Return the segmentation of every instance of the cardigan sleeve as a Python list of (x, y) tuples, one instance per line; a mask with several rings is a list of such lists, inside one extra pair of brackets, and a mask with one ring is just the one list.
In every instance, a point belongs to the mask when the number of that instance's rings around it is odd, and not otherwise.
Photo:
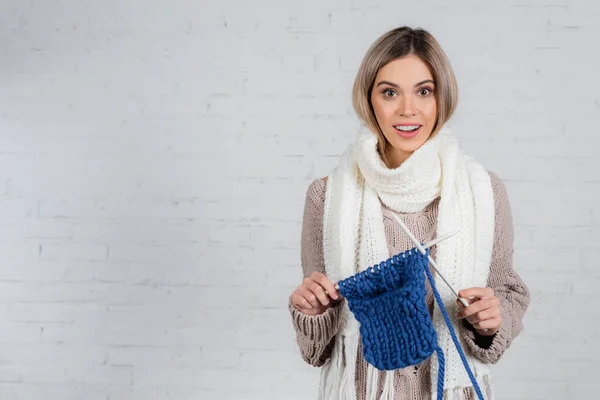
[(486, 363), (496, 363), (521, 331), (523, 327), (522, 321), (530, 301), (530, 293), (528, 288), (513, 268), (513, 252), (514, 232), (512, 214), (506, 189), (504, 184), (496, 174), (489, 172), (494, 193), (495, 205), (495, 220), (494, 241), (490, 271), (488, 278), (487, 286), (493, 289), (496, 297), (500, 300), (500, 305), (502, 321), (501, 326), (497, 333), (492, 336), (480, 336), (466, 320), (462, 320), (462, 337), (475, 356)]
[[(296, 334), (297, 342), (303, 360), (316, 367), (322, 366), (330, 358), (334, 344), (334, 338), (339, 329), (341, 320), (341, 306), (345, 300), (337, 302), (320, 315), (307, 315), (298, 310), (292, 303), (290, 295), (288, 306)], [(326, 184), (324, 180), (318, 179), (312, 182), (307, 190), (302, 224), (301, 243), (301, 261), (303, 277), (307, 277), (315, 271), (325, 274), (325, 269), (323, 249), (323, 220)]]

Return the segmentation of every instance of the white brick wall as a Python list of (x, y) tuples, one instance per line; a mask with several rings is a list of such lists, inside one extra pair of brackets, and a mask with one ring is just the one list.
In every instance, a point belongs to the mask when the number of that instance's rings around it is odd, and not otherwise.
[(587, 1), (520, 1), (518, 6), (465, 1), (450, 6), (446, 2), (348, 1), (204, 1), (0, 1), (0, 399), (152, 400), (157, 399), (315, 399), (319, 371), (303, 363), (298, 353), (286, 305), (287, 297), (300, 281), (299, 238), (305, 190), (312, 179), (327, 175), (353, 136), (357, 123), (349, 97), (355, 73), (367, 47), (384, 31), (403, 24), (426, 27), (438, 38), (453, 63), (460, 87), (460, 104), (452, 122), (468, 151), (507, 182), (516, 225), (516, 267), (534, 294), (524, 331), (494, 369), (499, 399), (560, 399), (595, 398), (600, 389), (599, 317), (596, 293), (600, 283), (599, 129), (600, 4)]

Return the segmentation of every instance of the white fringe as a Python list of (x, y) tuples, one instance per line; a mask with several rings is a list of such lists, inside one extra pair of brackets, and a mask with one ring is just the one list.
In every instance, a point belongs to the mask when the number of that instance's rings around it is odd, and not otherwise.
[(366, 400), (377, 400), (376, 396), (378, 391), (378, 376), (379, 372), (376, 368), (369, 364), (367, 372), (366, 393)]
[(354, 336), (345, 337), (344, 344), (344, 350), (346, 363), (340, 384), (339, 393), (341, 400), (356, 400), (356, 366), (358, 351), (358, 337)]
[(394, 388), (394, 379), (395, 373), (392, 369), (392, 371), (387, 371), (386, 374), (385, 383), (383, 389), (382, 395), (379, 400), (394, 400), (395, 391)]
[(319, 400), (356, 400), (356, 373), (355, 369), (358, 353), (358, 338), (354, 336), (347, 337), (342, 335), (337, 335), (331, 357), (327, 364), (322, 367), (318, 397)]
[[(486, 375), (482, 376), (477, 376), (476, 380), (481, 390), (484, 400), (495, 400), (494, 393), (494, 388), (492, 379), (490, 375)], [(462, 387), (457, 387), (452, 389), (448, 388), (444, 388), (444, 400), (467, 400), (464, 394), (464, 391)], [(437, 400), (437, 386), (432, 389), (432, 400)], [(474, 400), (478, 400), (477, 395), (473, 387)]]
[(342, 352), (344, 347), (343, 344), (343, 337), (339, 335), (336, 337), (330, 360), (322, 367), (321, 374), (318, 399), (320, 400), (337, 399), (336, 393), (340, 386), (341, 378), (344, 369), (342, 364), (343, 358)]

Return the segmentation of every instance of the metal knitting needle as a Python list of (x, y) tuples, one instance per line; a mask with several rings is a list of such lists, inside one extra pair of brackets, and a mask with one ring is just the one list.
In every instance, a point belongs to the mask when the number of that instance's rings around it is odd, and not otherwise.
[(427, 243), (422, 248), (427, 249), (449, 238), (454, 235), (460, 231), (460, 229), (457, 229), (439, 237)]
[[(451, 237), (460, 231), (459, 229), (452, 231), (441, 236), (427, 243), (423, 246), (422, 245), (423, 249), (427, 249)], [(339, 291), (339, 287), (337, 283), (335, 285), (335, 289)]]
[[(454, 294), (459, 300), (464, 307), (468, 307), (470, 305), (466, 299), (460, 297), (457, 292), (452, 285), (448, 282), (440, 271), (439, 267), (433, 258), (428, 254), (428, 259), (438, 274)], [(420, 243), (409, 230), (400, 218), (394, 213), (393, 216), (399, 224), (404, 231), (409, 237), (413, 242), (419, 251), (424, 255), (426, 252), (422, 245)]]

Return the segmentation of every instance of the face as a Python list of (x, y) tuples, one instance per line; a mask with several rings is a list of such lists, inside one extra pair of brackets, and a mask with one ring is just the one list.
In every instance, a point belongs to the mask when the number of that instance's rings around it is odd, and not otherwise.
[(430, 136), (436, 120), (437, 112), (437, 104), (434, 94), (435, 87), (432, 74), (426, 64), (414, 55), (409, 55), (390, 62), (380, 69), (375, 80), (371, 96), (371, 100), (377, 121), (383, 133), (389, 144), (386, 156), (389, 168), (396, 168), (403, 162), (416, 150), (425, 143)]

